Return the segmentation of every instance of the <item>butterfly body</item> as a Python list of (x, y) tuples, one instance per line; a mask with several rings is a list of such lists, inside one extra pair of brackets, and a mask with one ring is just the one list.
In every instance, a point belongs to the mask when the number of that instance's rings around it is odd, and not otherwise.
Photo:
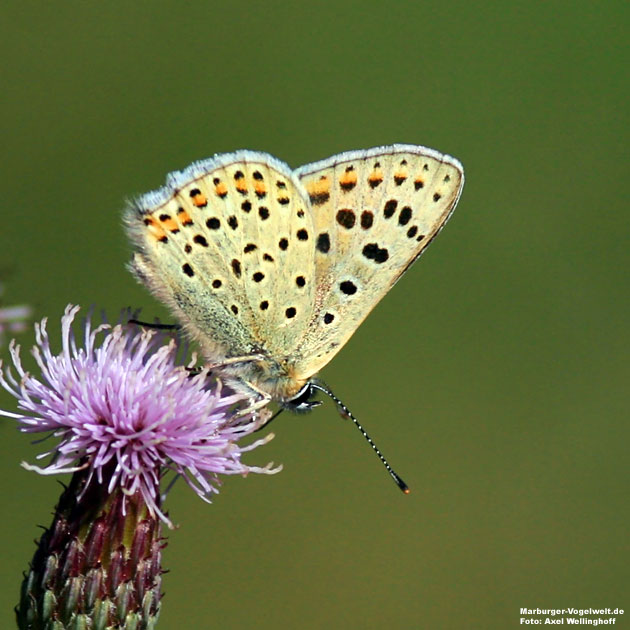
[(188, 334), (199, 343), (202, 353), (230, 385), (264, 402), (273, 400), (284, 403), (302, 399), (317, 372), (340, 350), (363, 320), (439, 232), (457, 203), (464, 182), (462, 165), (455, 159), (415, 145), (396, 145), (346, 153), (294, 170), (268, 154), (248, 151), (219, 155), (168, 176), (166, 186), (129, 204), (124, 218), (135, 249), (131, 268), (140, 281), (170, 307)]

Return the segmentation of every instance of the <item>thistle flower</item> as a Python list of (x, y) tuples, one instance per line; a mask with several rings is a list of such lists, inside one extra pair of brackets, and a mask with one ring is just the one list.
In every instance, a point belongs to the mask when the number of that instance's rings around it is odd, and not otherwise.
[(158, 618), (160, 595), (161, 522), (173, 527), (161, 505), (160, 481), (169, 470), (182, 479), (206, 502), (217, 492), (221, 474), (276, 473), (281, 468), (248, 466), (241, 461), (241, 455), (270, 440), (271, 435), (245, 446), (237, 443), (261, 426), (261, 416), (234, 414), (235, 406), (243, 403), (243, 396), (222, 390), (220, 382), (211, 380), (206, 369), (195, 375), (177, 363), (178, 346), (173, 339), (166, 345), (163, 334), (126, 325), (92, 327), (89, 317), (85, 323), (81, 345), (71, 329), (79, 307), (68, 307), (62, 319), (62, 348), (58, 355), (51, 351), (45, 320), (35, 326), (36, 344), (32, 351), (41, 372), (41, 379), (29, 374), (22, 365), (19, 346), (12, 342), (9, 349), (14, 369), (0, 369), (0, 384), (18, 400), (18, 414), (0, 409), (0, 415), (15, 419), (24, 433), (51, 433), (59, 442), (37, 458), (50, 458), (45, 466), (22, 465), (41, 474), (75, 473), (61, 498), (52, 524), (42, 538), (25, 581), (17, 611), (20, 628), (42, 628), (53, 619), (76, 627), (101, 620), (103, 627), (130, 628), (152, 627)]

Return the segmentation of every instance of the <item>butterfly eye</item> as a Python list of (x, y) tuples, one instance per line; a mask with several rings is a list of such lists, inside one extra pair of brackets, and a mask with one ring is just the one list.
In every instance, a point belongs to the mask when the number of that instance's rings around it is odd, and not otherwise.
[(283, 407), (291, 411), (298, 413), (305, 413), (310, 411), (323, 403), (320, 401), (315, 401), (310, 399), (315, 395), (315, 390), (310, 383), (307, 383), (298, 393), (295, 397), (282, 403)]

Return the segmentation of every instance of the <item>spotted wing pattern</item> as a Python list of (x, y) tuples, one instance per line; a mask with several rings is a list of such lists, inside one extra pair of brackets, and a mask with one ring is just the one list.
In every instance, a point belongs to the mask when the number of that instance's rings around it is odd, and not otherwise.
[(331, 360), (374, 307), (425, 249), (447, 221), (459, 198), (464, 181), (462, 166), (456, 159), (423, 147), (408, 145), (396, 145), (368, 150), (344, 153), (297, 169), (296, 174), (304, 185), (311, 201), (315, 234), (315, 276), (316, 292), (313, 313), (306, 332), (295, 350), (297, 376), (309, 377)]
[(206, 357), (216, 361), (263, 352), (273, 358), (291, 355), (297, 340), (303, 337), (312, 314), (315, 289), (313, 219), (308, 198), (302, 186), (286, 165), (267, 154), (243, 151), (194, 164), (183, 172), (170, 175), (164, 188), (144, 196), (128, 206), (125, 223), (137, 248), (131, 268), (157, 297), (171, 307), (182, 324), (199, 342)]

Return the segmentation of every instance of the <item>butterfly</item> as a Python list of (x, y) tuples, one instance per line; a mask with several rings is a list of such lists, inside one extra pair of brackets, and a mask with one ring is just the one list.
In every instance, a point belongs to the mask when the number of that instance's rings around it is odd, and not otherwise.
[[(205, 359), (233, 389), (247, 394), (252, 402), (248, 410), (260, 409), (273, 400), (295, 411), (308, 411), (319, 403), (312, 399), (318, 390), (330, 395), (342, 411), (368, 436), (344, 404), (314, 377), (337, 354), (374, 307), (422, 253), (445, 224), (457, 204), (464, 183), (463, 166), (454, 158), (421, 146), (400, 144), (344, 153), (293, 170), (269, 154), (245, 150), (215, 156), (168, 175), (165, 186), (130, 202), (125, 211), (125, 224), (135, 250), (130, 267), (135, 276), (170, 308), (187, 333), (198, 343)], [(398, 478), (369, 438), (375, 450), (394, 478)]]

